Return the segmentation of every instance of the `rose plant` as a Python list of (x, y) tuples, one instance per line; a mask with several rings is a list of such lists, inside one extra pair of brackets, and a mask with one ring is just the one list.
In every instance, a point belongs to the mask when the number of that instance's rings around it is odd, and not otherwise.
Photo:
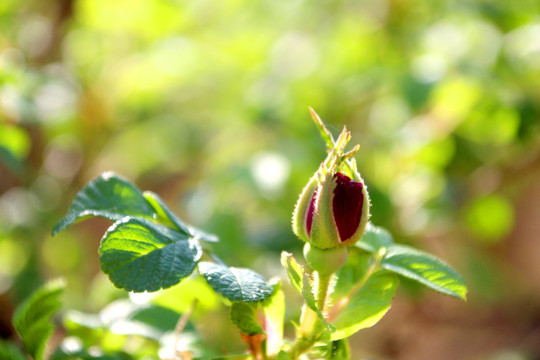
[[(210, 358), (268, 360), (327, 359), (342, 360), (350, 358), (347, 338), (360, 330), (375, 325), (390, 308), (400, 277), (408, 278), (439, 292), (465, 300), (467, 289), (458, 273), (438, 258), (408, 246), (395, 244), (389, 232), (369, 222), (370, 201), (367, 187), (358, 171), (354, 155), (359, 149), (358, 145), (346, 151), (351, 135), (345, 128), (335, 140), (314, 111), (310, 109), (313, 118), (328, 149), (328, 154), (299, 196), (293, 215), (293, 231), (304, 243), (304, 261), (298, 262), (291, 253), (283, 252), (281, 259), (291, 285), (304, 300), (294, 338), (288, 339), (283, 336), (285, 300), (280, 279), (268, 282), (253, 270), (228, 266), (213, 252), (213, 245), (219, 238), (185, 223), (172, 213), (158, 195), (148, 191), (142, 192), (127, 180), (111, 172), (103, 173), (86, 185), (75, 197), (66, 215), (53, 229), (53, 235), (79, 220), (94, 216), (114, 221), (102, 238), (99, 250), (101, 269), (115, 286), (130, 292), (154, 292), (171, 287), (194, 275), (195, 269), (208, 285), (230, 308), (231, 324), (237, 328), (247, 345), (245, 353)], [(44, 347), (53, 329), (49, 318), (60, 309), (63, 286), (62, 282), (51, 282), (38, 291), (16, 311), (13, 322), (27, 354), (38, 360), (45, 358), (64, 359), (114, 359), (135, 358), (133, 354), (93, 354), (83, 347), (60, 346), (55, 352)], [(189, 309), (169, 332), (175, 335), (173, 357), (177, 359), (211, 359), (194, 350), (176, 347), (189, 316)], [(25, 355), (12, 343), (0, 342), (0, 359), (24, 360)], [(78, 321), (82, 327), (92, 327), (89, 321)], [(158, 358), (157, 354), (147, 354), (145, 358)]]

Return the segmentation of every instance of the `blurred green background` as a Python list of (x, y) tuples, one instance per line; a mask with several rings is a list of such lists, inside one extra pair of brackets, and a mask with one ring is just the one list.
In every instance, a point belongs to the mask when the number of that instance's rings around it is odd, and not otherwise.
[[(146, 190), (157, 192), (183, 219), (221, 237), (217, 252), (231, 265), (252, 267), (268, 278), (281, 273), (278, 254), (282, 249), (298, 252), (302, 246), (290, 229), (290, 216), (299, 192), (325, 155), (324, 148), (306, 108), (312, 105), (336, 135), (345, 124), (361, 147), (356, 157), (372, 198), (372, 222), (390, 229), (397, 240), (437, 254), (462, 273), (471, 291), (467, 304), (404, 283), (389, 314), (374, 328), (363, 330), (350, 340), (354, 359), (478, 359), (511, 360), (540, 359), (540, 3), (535, 0), (424, 1), (416, 0), (254, 0), (189, 1), (171, 0), (1, 0), (0, 5), (0, 336), (11, 337), (9, 321), (14, 307), (44, 280), (63, 275), (68, 281), (66, 308), (95, 313), (125, 293), (114, 289), (99, 271), (96, 247), (109, 222), (97, 220), (82, 222), (53, 238), (50, 228), (62, 217), (77, 190), (101, 172), (113, 169)], [(211, 324), (200, 314), (200, 333), (215, 351), (241, 349), (240, 335), (230, 329), (224, 307), (218, 302), (207, 304), (212, 317)], [(107, 344), (130, 350), (134, 342), (120, 342), (114, 336)], [(301, 302), (292, 292), (288, 293), (291, 307)], [(290, 310), (288, 320), (299, 315)]]

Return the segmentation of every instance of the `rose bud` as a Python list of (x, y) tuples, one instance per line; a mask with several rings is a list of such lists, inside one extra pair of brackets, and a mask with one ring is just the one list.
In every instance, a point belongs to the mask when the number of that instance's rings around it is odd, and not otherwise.
[(359, 147), (344, 155), (343, 150), (351, 135), (344, 130), (326, 159), (304, 189), (297, 203), (293, 216), (293, 230), (300, 239), (319, 249), (330, 249), (338, 247), (346, 247), (355, 244), (363, 235), (369, 216), (369, 210), (370, 202), (366, 187), (357, 170), (355, 160), (350, 158)]

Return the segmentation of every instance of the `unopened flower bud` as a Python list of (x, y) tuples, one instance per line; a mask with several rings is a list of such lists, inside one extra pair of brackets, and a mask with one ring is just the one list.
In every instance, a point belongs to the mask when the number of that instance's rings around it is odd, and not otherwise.
[(369, 210), (370, 202), (366, 187), (356, 168), (356, 162), (351, 157), (358, 148), (344, 155), (343, 150), (351, 135), (344, 130), (334, 145), (334, 147), (319, 169), (307, 184), (300, 196), (293, 215), (293, 230), (300, 239), (320, 249), (328, 249), (353, 245), (362, 237), (369, 217)]

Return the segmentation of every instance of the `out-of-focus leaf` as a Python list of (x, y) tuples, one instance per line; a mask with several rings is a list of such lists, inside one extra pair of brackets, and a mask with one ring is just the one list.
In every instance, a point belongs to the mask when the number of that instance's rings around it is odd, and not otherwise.
[(13, 317), (13, 325), (22, 340), (24, 348), (34, 359), (39, 360), (43, 359), (43, 353), (46, 343), (54, 328), (50, 321), (51, 317), (59, 310), (62, 304), (62, 299), (64, 288), (63, 281), (57, 280), (44, 285), (35, 292), (21, 305), (17, 309)]
[(60, 348), (51, 356), (51, 360), (132, 360), (133, 358), (132, 356), (126, 353), (105, 354), (97, 355), (92, 355), (88, 353), (88, 351), (84, 350), (68, 351), (64, 349)]
[(202, 277), (190, 277), (184, 280), (179, 284), (168, 289), (161, 291), (152, 301), (154, 304), (171, 309), (179, 313), (183, 313), (189, 309), (196, 300), (197, 304), (190, 318), (196, 319), (198, 317), (212, 311), (215, 311), (221, 303), (221, 298), (209, 285)]
[(153, 291), (173, 286), (191, 274), (202, 255), (202, 249), (197, 241), (188, 238), (183, 234), (161, 225), (135, 218), (126, 217), (112, 225), (104, 235), (99, 250), (101, 266), (102, 271), (107, 274), (115, 286), (134, 292)]
[(466, 300), (467, 289), (463, 280), (457, 272), (441, 260), (436, 257), (413, 248), (401, 245), (392, 245), (388, 250), (382, 261), (382, 267), (390, 271), (419, 282), (428, 287), (439, 292), (456, 297), (463, 300)]
[(281, 288), (281, 282), (273, 284), (273, 295), (262, 302), (262, 308), (265, 319), (264, 324), (264, 329), (267, 335), (266, 342), (267, 356), (276, 355), (281, 347), (283, 338), (283, 327), (285, 312), (285, 299), (284, 294)]
[(146, 191), (142, 193), (145, 198), (152, 206), (158, 215), (158, 220), (166, 225), (168, 225), (189, 236), (208, 242), (217, 242), (218, 238), (216, 235), (207, 233), (186, 224), (180, 219), (169, 209), (158, 195), (150, 191)]
[(512, 228), (514, 223), (514, 211), (510, 202), (502, 196), (492, 194), (475, 199), (469, 204), (465, 212), (465, 219), (468, 227), (478, 240), (488, 243), (493, 243), (497, 242), (507, 235)]
[(280, 351), (277, 356), (277, 360), (290, 360), (290, 356), (284, 351)]
[(215, 291), (223, 296), (233, 302), (260, 302), (272, 295), (273, 289), (270, 285), (265, 282), (262, 276), (249, 269), (229, 267), (208, 262), (201, 262), (199, 265), (199, 270), (201, 274)]
[(27, 360), (26, 356), (22, 353), (22, 352), (14, 343), (10, 342), (0, 339), (0, 359), (5, 360)]
[(384, 228), (375, 226), (370, 223), (368, 223), (366, 227), (365, 232), (361, 239), (355, 245), (355, 246), (371, 253), (376, 253), (379, 249), (383, 247), (387, 247), (393, 243), (393, 239), (390, 233)]
[(115, 221), (119, 220), (127, 216), (139, 217), (150, 220), (158, 218), (158, 215), (152, 206), (144, 197), (140, 190), (126, 180), (111, 172), (107, 172), (100, 175), (89, 183), (82, 189), (78, 193), (72, 203), (66, 215), (53, 229), (53, 235), (64, 229), (78, 219), (94, 216), (103, 217)]
[(230, 314), (231, 321), (236, 325), (241, 332), (249, 336), (260, 334), (265, 334), (265, 332), (257, 320), (255, 312), (257, 307), (252, 303), (233, 303), (231, 307)]
[(346, 339), (339, 339), (341, 340), (330, 341), (321, 346), (315, 348), (315, 351), (320, 352), (322, 358), (332, 360), (350, 360), (350, 352), (348, 343)]

